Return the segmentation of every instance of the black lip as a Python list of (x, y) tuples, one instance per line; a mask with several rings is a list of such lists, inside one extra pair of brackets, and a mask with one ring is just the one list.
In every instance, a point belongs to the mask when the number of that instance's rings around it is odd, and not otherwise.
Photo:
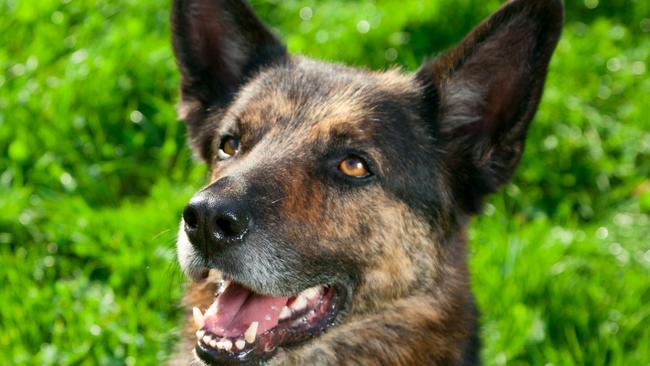
[(218, 352), (208, 348), (203, 347), (198, 341), (195, 347), (196, 355), (204, 362), (211, 366), (228, 365), (234, 365), (243, 366), (260, 364), (258, 363), (263, 360), (253, 355), (253, 350), (237, 354), (229, 354)]
[(221, 352), (203, 346), (201, 342), (197, 342), (195, 348), (196, 356), (203, 362), (210, 366), (229, 365), (234, 365), (243, 366), (264, 364), (266, 360), (270, 359), (277, 353), (278, 349), (292, 348), (314, 340), (330, 329), (340, 324), (348, 309), (349, 289), (349, 287), (336, 284), (331, 286), (334, 292), (335, 299), (332, 305), (335, 309), (325, 324), (310, 330), (312, 334), (308, 337), (299, 341), (289, 341), (279, 344), (271, 351), (265, 353), (261, 353), (254, 348), (235, 353)]

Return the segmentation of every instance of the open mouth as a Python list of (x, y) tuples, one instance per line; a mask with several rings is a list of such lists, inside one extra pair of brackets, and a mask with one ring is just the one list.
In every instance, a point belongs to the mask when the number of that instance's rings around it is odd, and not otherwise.
[(333, 324), (337, 314), (342, 293), (333, 286), (328, 285), (312, 287), (292, 296), (286, 297), (257, 294), (244, 286), (232, 281), (224, 280), (217, 292), (215, 301), (203, 314), (200, 309), (194, 307), (194, 322), (197, 328), (197, 344), (195, 348), (198, 357), (208, 364), (238, 364), (271, 357), (279, 346), (291, 346), (305, 341), (320, 334)]

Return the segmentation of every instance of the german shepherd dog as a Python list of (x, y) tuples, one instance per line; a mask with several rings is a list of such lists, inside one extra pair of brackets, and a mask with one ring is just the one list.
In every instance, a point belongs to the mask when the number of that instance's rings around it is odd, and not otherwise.
[(181, 74), (179, 115), (187, 124), (191, 147), (210, 167), (209, 184), (196, 193), (184, 210), (177, 246), (180, 265), (190, 279), (186, 300), (188, 325), (172, 364), (409, 365), (475, 365), (479, 363), (477, 314), (470, 289), (465, 232), (471, 217), (480, 211), (482, 200), (510, 179), (522, 155), (527, 128), (540, 101), (550, 59), (561, 32), (563, 17), (562, 0), (515, 0), (507, 3), (455, 47), (410, 75), (396, 70), (376, 72), (289, 55), (280, 41), (264, 26), (244, 0), (173, 0), (173, 44)]

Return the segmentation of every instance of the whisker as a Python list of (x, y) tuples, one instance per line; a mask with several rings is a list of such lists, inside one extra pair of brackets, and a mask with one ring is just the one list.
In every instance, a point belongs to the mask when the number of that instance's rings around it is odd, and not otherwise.
[(173, 229), (166, 229), (164, 230), (163, 230), (154, 236), (153, 235), (152, 240), (158, 239), (158, 238), (172, 230)]
[(274, 204), (283, 200), (289, 197), (287, 196), (283, 196), (285, 197), (282, 197), (271, 202), (271, 204)]

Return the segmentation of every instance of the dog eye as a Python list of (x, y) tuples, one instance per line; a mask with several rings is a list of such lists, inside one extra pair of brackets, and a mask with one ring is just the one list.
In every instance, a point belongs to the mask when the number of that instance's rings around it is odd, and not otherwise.
[(223, 160), (227, 159), (237, 153), (240, 147), (239, 141), (236, 137), (232, 136), (226, 136), (221, 141), (218, 153), (218, 157)]
[(351, 177), (358, 178), (364, 178), (370, 176), (370, 173), (365, 163), (361, 158), (354, 156), (350, 156), (340, 162), (338, 167), (341, 172), (346, 175)]

